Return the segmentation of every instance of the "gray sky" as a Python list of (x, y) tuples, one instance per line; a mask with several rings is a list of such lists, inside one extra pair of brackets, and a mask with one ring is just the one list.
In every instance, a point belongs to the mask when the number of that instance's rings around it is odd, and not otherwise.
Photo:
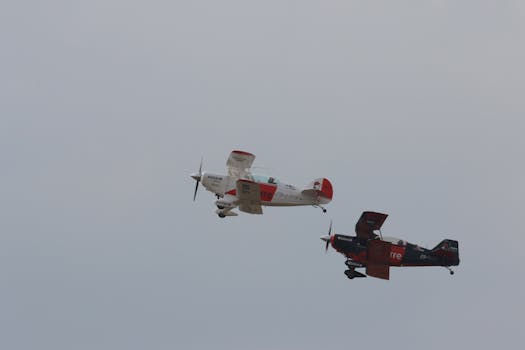
[[(7, 0), (0, 7), (0, 343), (7, 349), (296, 349), (389, 347), (432, 350), (447, 346), (486, 349), (511, 347), (522, 342), (525, 284), (523, 258), (524, 160), (525, 7), (522, 1), (128, 1), (119, 0), (22, 2)], [(256, 153), (256, 165), (268, 166), (281, 179), (301, 186), (322, 175), (332, 180), (335, 193), (326, 215), (316, 208), (266, 208), (264, 216), (242, 215), (222, 220), (215, 215), (211, 192), (199, 191), (197, 203), (192, 202), (194, 181), (188, 176), (205, 156), (205, 170), (224, 171), (226, 158), (233, 148)], [(326, 255), (319, 236), (325, 234), (332, 217), (336, 233), (351, 233), (362, 210), (376, 210), (391, 214), (382, 231), (431, 248), (445, 237), (459, 239), (461, 264), (452, 278), (443, 268), (393, 269), (389, 282), (370, 278), (350, 282), (344, 275), (344, 258), (332, 250)]]

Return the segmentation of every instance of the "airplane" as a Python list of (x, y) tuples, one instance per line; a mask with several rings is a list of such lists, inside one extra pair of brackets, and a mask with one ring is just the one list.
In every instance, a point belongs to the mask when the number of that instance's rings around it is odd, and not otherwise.
[[(407, 266), (441, 266), (447, 268), (452, 276), (455, 272), (449, 267), (459, 265), (459, 258), (458, 241), (446, 239), (441, 242), (433, 249), (426, 249), (403, 240), (391, 237), (383, 237), (380, 230), (388, 215), (381, 213), (369, 211), (364, 211), (355, 226), (356, 236), (341, 235), (337, 234), (332, 235), (332, 222), (329, 228), (328, 234), (320, 238), (326, 242), (326, 252), (330, 244), (338, 252), (344, 255), (347, 259), (345, 263), (348, 268), (344, 274), (350, 279), (369, 276), (389, 280), (390, 266), (400, 267)], [(366, 275), (355, 270), (364, 267)]]
[(232, 210), (238, 207), (240, 211), (252, 214), (263, 214), (262, 206), (302, 206), (309, 205), (320, 208), (325, 212), (324, 204), (328, 204), (333, 198), (333, 189), (329, 180), (325, 178), (316, 179), (301, 189), (293, 185), (280, 182), (274, 177), (251, 174), (250, 169), (255, 159), (255, 155), (241, 150), (232, 150), (226, 163), (228, 175), (206, 172), (202, 172), (202, 158), (198, 173), (190, 175), (196, 182), (193, 200), (195, 200), (200, 183), (217, 197), (215, 204), (217, 208), (216, 213), (220, 218), (239, 215)]

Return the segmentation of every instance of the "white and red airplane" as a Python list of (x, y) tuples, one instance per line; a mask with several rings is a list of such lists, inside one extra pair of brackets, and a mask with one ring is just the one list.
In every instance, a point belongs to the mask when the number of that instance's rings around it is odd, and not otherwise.
[(207, 190), (214, 193), (218, 199), (215, 203), (218, 209), (216, 213), (220, 218), (239, 215), (232, 210), (238, 207), (240, 211), (252, 214), (263, 214), (262, 206), (302, 206), (309, 205), (320, 208), (326, 213), (326, 209), (322, 205), (331, 202), (333, 194), (333, 189), (329, 180), (325, 178), (319, 178), (302, 188), (298, 188), (292, 185), (283, 183), (272, 177), (251, 174), (250, 169), (255, 159), (255, 155), (244, 151), (233, 150), (227, 161), (228, 174), (224, 175), (207, 172), (202, 172), (202, 160), (198, 172), (191, 175), (196, 181), (194, 196), (195, 200), (200, 181)]

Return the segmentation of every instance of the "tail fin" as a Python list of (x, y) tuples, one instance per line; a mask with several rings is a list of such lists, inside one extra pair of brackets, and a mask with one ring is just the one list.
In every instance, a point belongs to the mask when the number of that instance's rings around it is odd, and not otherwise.
[(328, 202), (332, 200), (333, 194), (333, 189), (332, 185), (328, 179), (324, 178), (318, 178), (313, 181), (304, 188), (303, 193), (311, 193), (316, 195)]
[(454, 266), (459, 265), (459, 250), (458, 241), (454, 240), (446, 239), (439, 243), (436, 247), (431, 250), (431, 254), (441, 259), (444, 266)]
[(334, 195), (334, 191), (332, 187), (332, 185), (328, 179), (322, 178), (323, 179), (318, 179), (314, 180), (313, 187), (314, 189), (318, 191), (318, 195), (325, 198), (329, 200), (331, 200)]

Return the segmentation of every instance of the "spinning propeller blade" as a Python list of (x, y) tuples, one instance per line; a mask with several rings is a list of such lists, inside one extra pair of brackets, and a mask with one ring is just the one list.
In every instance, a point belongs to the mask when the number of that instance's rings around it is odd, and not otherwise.
[(193, 201), (195, 201), (199, 185), (200, 182), (202, 177), (202, 169), (203, 159), (201, 156), (201, 160), (199, 168), (199, 172), (190, 176), (196, 180), (196, 184), (194, 194)]
[(194, 194), (193, 201), (197, 200), (196, 199), (196, 197), (199, 185), (199, 180), (197, 180), (196, 183)]
[(326, 242), (325, 251), (326, 253), (328, 249), (330, 244), (331, 239), (332, 225), (332, 221), (331, 219), (328, 234), (329, 235), (322, 236), (321, 239)]

